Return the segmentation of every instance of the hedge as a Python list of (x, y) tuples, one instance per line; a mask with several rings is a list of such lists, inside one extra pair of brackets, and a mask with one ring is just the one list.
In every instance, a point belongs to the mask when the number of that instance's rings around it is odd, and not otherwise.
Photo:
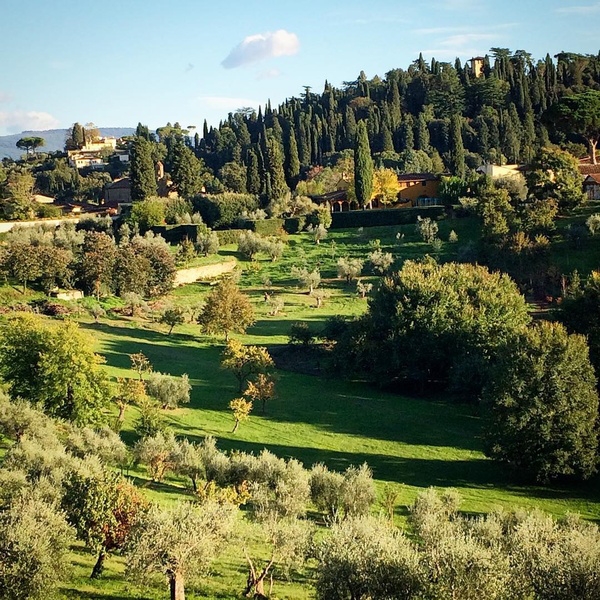
[(245, 229), (228, 229), (226, 230), (217, 230), (216, 232), (221, 246), (237, 244), (239, 236)]
[(284, 219), (278, 218), (268, 218), (270, 219), (252, 220), (247, 220), (242, 224), (242, 228), (251, 230), (265, 237), (278, 236), (282, 233), (284, 226)]
[(332, 223), (331, 228), (336, 229), (360, 227), (389, 226), (408, 224), (417, 222), (417, 217), (420, 216), (423, 218), (427, 217), (436, 220), (445, 214), (445, 207), (441, 206), (433, 206), (431, 207), (418, 207), (402, 209), (390, 209), (360, 210), (345, 212), (336, 212), (332, 213)]
[(175, 245), (181, 243), (185, 238), (195, 243), (198, 237), (198, 233), (206, 230), (206, 225), (202, 223), (200, 224), (182, 224), (158, 226), (151, 227), (150, 230), (156, 235), (160, 235), (169, 243)]
[(286, 232), (290, 234), (298, 233), (304, 230), (306, 223), (306, 216), (300, 216), (298, 217), (289, 217), (284, 219), (283, 227)]
[(200, 212), (203, 220), (209, 227), (214, 228), (222, 229), (230, 227), (235, 223), (243, 212), (251, 213), (259, 208), (259, 200), (257, 196), (249, 194), (222, 193), (224, 194), (208, 194), (197, 196), (193, 199), (194, 210)]

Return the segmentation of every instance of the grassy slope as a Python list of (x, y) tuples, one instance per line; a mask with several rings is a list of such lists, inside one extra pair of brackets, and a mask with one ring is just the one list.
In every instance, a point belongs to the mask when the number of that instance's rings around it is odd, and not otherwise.
[[(558, 515), (571, 511), (592, 519), (600, 519), (600, 485), (598, 479), (581, 487), (542, 487), (513, 484), (482, 452), (479, 419), (476, 408), (441, 398), (423, 399), (387, 394), (362, 382), (279, 372), (277, 384), (278, 398), (269, 405), (264, 416), (258, 411), (233, 434), (228, 401), (238, 394), (235, 378), (218, 367), (223, 341), (201, 337), (195, 325), (183, 326), (168, 337), (159, 325), (121, 320), (96, 324), (83, 322), (97, 341), (97, 350), (107, 357), (107, 368), (111, 376), (130, 375), (128, 353), (145, 352), (157, 370), (178, 375), (188, 372), (193, 388), (191, 405), (167, 415), (177, 433), (196, 440), (209, 433), (218, 438), (220, 448), (259, 452), (265, 447), (281, 456), (295, 456), (307, 466), (319, 461), (337, 469), (367, 461), (380, 485), (387, 482), (401, 490), (397, 514), (400, 522), (418, 491), (428, 486), (455, 487), (462, 493), (464, 510), (472, 512), (488, 511), (494, 507), (537, 507)], [(356, 297), (351, 290), (335, 279), (335, 262), (339, 256), (365, 256), (368, 240), (379, 239), (386, 250), (394, 248), (398, 267), (404, 259), (420, 256), (430, 248), (416, 239), (413, 226), (366, 229), (362, 235), (348, 231), (333, 232), (319, 247), (309, 242), (306, 235), (291, 237), (285, 257), (276, 263), (260, 261), (260, 269), (248, 268), (240, 283), (253, 298), (259, 317), (255, 326), (241, 339), (246, 343), (264, 344), (285, 343), (291, 322), (309, 320), (316, 328), (331, 314), (356, 315), (365, 310), (367, 302)], [(91, 584), (86, 575), (92, 567), (92, 558), (79, 551), (74, 555), (77, 574), (70, 587), (73, 598), (119, 598), (140, 597), (121, 579), (122, 560), (110, 559), (105, 580)], [(231, 597), (242, 588), (245, 577), (241, 548), (235, 544), (217, 565), (208, 588), (197, 597)], [(297, 289), (289, 274), (292, 265), (304, 262), (311, 267), (319, 266), (329, 297), (323, 308), (316, 310), (306, 292)], [(445, 244), (441, 252), (442, 258), (452, 258), (461, 244), (475, 234), (476, 226), (471, 219), (440, 223), (440, 237), (445, 240), (452, 227), (459, 235), (459, 244)], [(282, 314), (270, 318), (263, 297), (265, 276), (271, 280), (273, 293), (282, 295), (286, 304)], [(174, 299), (183, 304), (197, 304), (210, 287), (198, 283), (174, 291)], [(156, 490), (147, 488), (150, 497), (166, 502), (183, 496), (182, 481), (171, 480)], [(297, 584), (276, 584), (277, 595), (282, 598), (309, 598), (310, 589)], [(135, 410), (128, 415), (125, 437), (131, 440)], [(594, 257), (580, 270), (589, 270), (599, 263)], [(145, 598), (162, 597), (160, 587)], [(402, 242), (395, 240), (398, 231), (405, 233)], [(570, 252), (583, 256), (590, 256), (581, 249)], [(233, 253), (232, 248), (222, 250), (224, 257)], [(266, 552), (256, 539), (257, 552)]]

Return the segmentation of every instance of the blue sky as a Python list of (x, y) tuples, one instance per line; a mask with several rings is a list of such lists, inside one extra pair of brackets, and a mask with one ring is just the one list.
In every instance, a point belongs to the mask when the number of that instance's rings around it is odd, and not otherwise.
[(422, 53), (428, 61), (432, 56), (441, 61), (465, 60), (497, 46), (530, 51), (536, 59), (563, 51), (597, 54), (600, 48), (595, 26), (600, 16), (600, 3), (583, 0), (421, 0), (369, 0), (274, 2), (179, 0), (104, 0), (95, 3), (88, 0), (0, 0), (0, 135), (31, 129), (48, 129), (93, 121), (99, 126), (135, 126), (139, 120), (153, 129), (170, 121), (201, 128), (203, 119), (214, 125), (237, 107), (262, 105), (270, 98), (274, 106), (289, 96), (300, 95), (305, 84), (321, 93), (325, 79), (336, 85), (356, 78), (361, 69), (370, 77), (399, 67), (405, 68)]

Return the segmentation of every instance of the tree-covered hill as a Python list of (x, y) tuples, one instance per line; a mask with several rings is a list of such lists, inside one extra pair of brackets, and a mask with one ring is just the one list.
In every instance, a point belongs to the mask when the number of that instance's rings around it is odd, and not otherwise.
[[(68, 129), (54, 129), (52, 130), (38, 131), (24, 131), (20, 133), (3, 136), (0, 136), (0, 158), (7, 157), (17, 159), (23, 155), (23, 151), (16, 147), (16, 142), (20, 139), (26, 136), (38, 136), (44, 139), (45, 145), (38, 150), (42, 152), (52, 152), (64, 149)], [(130, 135), (134, 132), (134, 128), (120, 127), (107, 127), (105, 128), (100, 128), (101, 135), (111, 137), (120, 137)]]
[[(250, 109), (243, 109), (229, 115), (218, 127), (207, 127), (195, 137), (195, 152), (223, 180), (232, 179), (242, 191), (269, 195), (268, 177), (254, 177), (255, 170), (267, 172), (273, 153), (266, 141), (271, 137), (279, 141), (287, 184), (293, 189), (301, 173), (312, 166), (332, 164), (341, 151), (354, 149), (357, 122), (366, 121), (370, 146), (379, 164), (403, 172), (450, 171), (458, 175), (485, 162), (500, 163), (529, 162), (539, 148), (551, 141), (582, 157), (587, 153), (585, 138), (574, 133), (563, 134), (547, 116), (548, 109), (562, 97), (600, 89), (600, 56), (564, 52), (537, 60), (524, 50), (494, 48), (476, 66), (472, 60), (464, 64), (457, 58), (453, 64), (432, 59), (428, 64), (421, 56), (406, 68), (399, 68), (369, 79), (362, 71), (356, 80), (345, 82), (339, 89), (326, 82), (322, 94), (307, 88), (302, 96), (290, 98), (276, 108), (269, 102), (256, 113)], [(233, 178), (234, 164), (244, 163), (247, 173), (242, 182)]]

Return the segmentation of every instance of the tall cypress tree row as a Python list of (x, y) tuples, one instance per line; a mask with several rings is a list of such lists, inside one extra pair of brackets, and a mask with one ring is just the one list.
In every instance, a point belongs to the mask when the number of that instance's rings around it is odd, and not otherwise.
[(355, 192), (358, 203), (363, 207), (370, 202), (373, 188), (373, 162), (370, 149), (367, 130), (365, 122), (361, 120), (357, 125), (357, 129), (355, 145), (354, 158)]
[(154, 164), (152, 158), (152, 143), (141, 137), (137, 137), (133, 143), (131, 151), (130, 165), (131, 195), (132, 200), (143, 200), (149, 197), (157, 195), (157, 184)]

